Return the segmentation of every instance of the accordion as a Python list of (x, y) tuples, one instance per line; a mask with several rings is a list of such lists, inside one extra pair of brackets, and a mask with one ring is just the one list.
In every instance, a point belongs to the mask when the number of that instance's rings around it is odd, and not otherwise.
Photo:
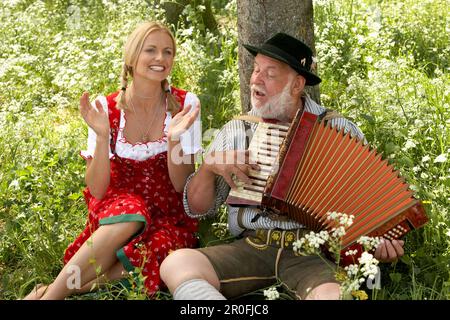
[(333, 128), (328, 121), (308, 112), (298, 112), (291, 125), (259, 122), (249, 146), (250, 154), (260, 167), (260, 171), (250, 170), (249, 176), (251, 184), (239, 183), (238, 188), (231, 190), (226, 202), (233, 206), (253, 206), (262, 209), (262, 213), (299, 222), (312, 231), (330, 230), (336, 226), (334, 221), (327, 220), (327, 212), (339, 212), (354, 216), (353, 223), (347, 230), (342, 239), (343, 252), (354, 247), (361, 236), (382, 237), (392, 240), (400, 238), (409, 231), (423, 226), (428, 220), (422, 203), (414, 197), (408, 185), (395, 169), (373, 149), (349, 133)]

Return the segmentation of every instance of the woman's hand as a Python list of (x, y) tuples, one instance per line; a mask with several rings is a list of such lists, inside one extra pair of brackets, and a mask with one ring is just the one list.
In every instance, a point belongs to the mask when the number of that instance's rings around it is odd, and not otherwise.
[(80, 107), (79, 105), (80, 112), (84, 120), (88, 125), (88, 126), (94, 130), (98, 137), (109, 139), (109, 121), (108, 114), (104, 111), (103, 107), (100, 102), (96, 99), (95, 103), (97, 110), (92, 106), (89, 100), (89, 94), (86, 92), (84, 92), (80, 99)]
[(180, 137), (183, 133), (187, 131), (197, 118), (200, 110), (200, 106), (201, 105), (197, 104), (192, 112), (189, 112), (192, 106), (188, 104), (182, 111), (175, 115), (171, 121), (169, 125), (168, 132), (168, 139), (171, 141), (179, 141)]

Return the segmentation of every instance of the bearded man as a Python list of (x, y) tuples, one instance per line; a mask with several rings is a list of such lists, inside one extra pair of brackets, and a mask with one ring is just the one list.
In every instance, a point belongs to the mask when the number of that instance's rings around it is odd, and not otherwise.
[[(253, 208), (228, 207), (228, 226), (231, 233), (238, 238), (232, 243), (197, 249), (180, 249), (170, 254), (161, 265), (161, 276), (175, 299), (186, 300), (218, 299), (235, 298), (272, 285), (281, 282), (292, 296), (299, 299), (340, 299), (340, 288), (333, 269), (318, 256), (302, 256), (295, 254), (291, 244), (309, 232), (304, 226), (293, 220), (273, 220), (266, 216), (260, 215), (260, 210)], [(310, 71), (313, 63), (312, 50), (302, 41), (283, 33), (278, 33), (259, 47), (244, 45), (247, 50), (255, 56), (253, 73), (250, 80), (251, 92), (251, 115), (283, 122), (291, 122), (299, 109), (318, 115), (327, 111), (311, 99), (304, 91), (305, 86), (317, 85), (322, 80)], [(191, 217), (214, 216), (226, 199), (231, 188), (236, 188), (235, 179), (250, 183), (248, 175), (250, 169), (258, 170), (258, 165), (251, 163), (248, 151), (249, 138), (256, 129), (257, 124), (239, 120), (232, 120), (223, 127), (212, 143), (202, 164), (196, 172), (188, 177), (184, 192), (184, 204), (186, 213)], [(393, 261), (403, 254), (403, 241), (383, 241), (376, 251), (375, 257), (384, 261)], [(332, 126), (341, 129), (360, 139), (364, 139), (363, 134), (355, 124), (342, 117), (336, 117), (329, 120)]]

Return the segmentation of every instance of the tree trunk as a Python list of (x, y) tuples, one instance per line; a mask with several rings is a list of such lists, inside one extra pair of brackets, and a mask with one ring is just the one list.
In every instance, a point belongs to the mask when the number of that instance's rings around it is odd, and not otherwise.
[[(303, 40), (307, 44), (311, 47), (315, 56), (313, 13), (313, 9), (312, 0), (237, 0), (238, 24), (238, 56), (242, 111), (245, 112), (250, 109), (250, 97), (249, 82), (253, 66), (253, 57), (241, 44), (261, 45), (265, 41), (278, 32), (283, 32)], [(319, 102), (319, 90), (318, 86), (312, 87), (307, 86), (306, 90), (315, 101)]]

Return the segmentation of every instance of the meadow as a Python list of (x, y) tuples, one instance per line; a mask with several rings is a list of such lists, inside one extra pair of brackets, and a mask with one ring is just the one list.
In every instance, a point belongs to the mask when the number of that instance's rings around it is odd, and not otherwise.
[[(83, 197), (85, 163), (78, 152), (86, 147), (87, 128), (78, 113), (78, 101), (83, 91), (89, 91), (92, 97), (118, 90), (124, 40), (132, 29), (143, 20), (164, 20), (163, 10), (149, 1), (127, 0), (90, 1), (86, 0), (52, 1), (11, 0), (0, 2), (1, 31), (0, 36), (0, 211), (0, 299), (17, 299), (23, 296), (37, 283), (49, 283), (61, 269), (64, 250), (84, 227), (87, 212)], [(338, 111), (359, 125), (371, 146), (376, 147), (404, 176), (425, 206), (430, 220), (426, 226), (406, 235), (405, 254), (399, 262), (381, 266), (381, 288), (368, 290), (370, 299), (450, 299), (450, 57), (448, 0), (399, 1), (353, 0), (315, 0), (314, 4), (315, 34), (319, 76), (324, 80), (320, 86), (321, 105)], [(237, 49), (236, 1), (212, 1), (219, 28), (215, 34), (206, 30), (198, 13), (205, 7), (186, 7), (182, 14), (185, 19), (175, 29), (178, 51), (171, 84), (195, 92), (201, 100), (203, 130), (220, 127), (233, 116), (240, 113)], [(214, 220), (203, 221), (200, 236), (201, 245), (227, 239), (225, 210)], [(87, 298), (104, 299), (145, 299), (137, 289), (112, 287)], [(167, 293), (161, 293), (160, 299), (171, 299)]]

